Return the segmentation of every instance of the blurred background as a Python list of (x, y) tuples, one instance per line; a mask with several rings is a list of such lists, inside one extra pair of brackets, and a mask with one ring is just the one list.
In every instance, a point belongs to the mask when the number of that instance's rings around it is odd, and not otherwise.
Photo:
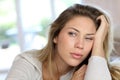
[(108, 13), (109, 13), (111, 19), (112, 19), (114, 38), (114, 45), (115, 49), (112, 51), (111, 58), (111, 64), (120, 65), (120, 35), (119, 37), (120, 31), (120, 0), (41, 0), (0, 0), (0, 80), (5, 80), (5, 76), (6, 77), (9, 70), (16, 55), (20, 54), (23, 50), (24, 51), (32, 49), (40, 49), (46, 44), (47, 40), (47, 33), (50, 25), (52, 21), (54, 21), (61, 12), (68, 7), (75, 3), (93, 5), (97, 7), (101, 7), (103, 9)]

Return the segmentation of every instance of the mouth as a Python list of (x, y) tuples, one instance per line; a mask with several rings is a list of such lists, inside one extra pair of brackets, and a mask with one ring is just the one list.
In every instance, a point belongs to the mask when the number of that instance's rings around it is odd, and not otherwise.
[(75, 59), (80, 59), (83, 55), (79, 53), (71, 53), (72, 57)]

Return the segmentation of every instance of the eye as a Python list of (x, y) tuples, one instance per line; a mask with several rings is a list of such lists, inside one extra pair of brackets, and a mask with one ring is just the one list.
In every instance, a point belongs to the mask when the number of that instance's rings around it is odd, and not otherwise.
[(92, 37), (87, 37), (84, 39), (91, 41), (95, 38)]
[(70, 31), (72, 32), (68, 32), (69, 35), (74, 37), (78, 35), (76, 34), (78, 33), (74, 32)]

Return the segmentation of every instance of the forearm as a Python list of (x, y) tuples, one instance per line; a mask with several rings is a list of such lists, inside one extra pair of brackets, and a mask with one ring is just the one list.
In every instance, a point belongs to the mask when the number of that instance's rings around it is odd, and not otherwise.
[(97, 56), (105, 58), (105, 52), (103, 48), (103, 43), (99, 41), (95, 41), (94, 44), (92, 52), (91, 56), (92, 55), (93, 56)]
[(112, 80), (111, 77), (108, 67), (107, 62), (108, 61), (104, 60), (106, 59), (98, 56), (92, 56), (89, 60), (88, 66), (86, 72), (84, 80)]

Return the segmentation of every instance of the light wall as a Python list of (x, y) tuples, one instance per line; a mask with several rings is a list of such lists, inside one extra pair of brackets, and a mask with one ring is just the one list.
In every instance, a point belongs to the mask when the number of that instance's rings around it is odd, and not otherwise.
[(112, 19), (114, 32), (114, 38), (120, 41), (120, 0), (84, 0), (82, 1), (85, 5), (86, 4), (94, 5), (100, 7), (106, 11), (110, 14), (110, 18)]

